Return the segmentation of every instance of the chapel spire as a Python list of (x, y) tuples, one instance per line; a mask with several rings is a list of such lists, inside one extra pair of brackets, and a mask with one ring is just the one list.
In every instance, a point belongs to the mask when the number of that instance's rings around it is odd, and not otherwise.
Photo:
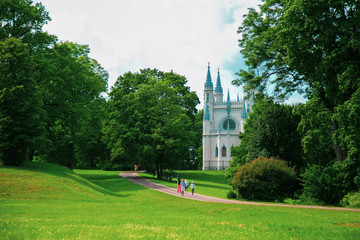
[(218, 67), (218, 72), (216, 85), (215, 90), (215, 94), (223, 94), (223, 89), (221, 85), (220, 74), (219, 69)]
[(210, 62), (208, 62), (208, 68), (206, 81), (204, 86), (205, 90), (213, 90), (213, 85), (210, 72)]
[(223, 89), (221, 85), (220, 74), (219, 69), (218, 67), (218, 72), (216, 85), (215, 90), (215, 101), (218, 102), (223, 102)]
[(244, 120), (248, 118), (246, 107), (246, 102), (244, 97), (243, 102), (243, 108), (241, 114), (241, 118)]

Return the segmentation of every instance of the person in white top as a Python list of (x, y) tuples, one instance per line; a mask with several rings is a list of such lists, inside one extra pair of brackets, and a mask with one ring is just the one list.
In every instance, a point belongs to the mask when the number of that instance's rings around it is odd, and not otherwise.
[(189, 183), (185, 178), (185, 191), (188, 192), (189, 184)]
[(191, 186), (192, 197), (194, 195), (195, 185), (193, 180), (190, 186)]

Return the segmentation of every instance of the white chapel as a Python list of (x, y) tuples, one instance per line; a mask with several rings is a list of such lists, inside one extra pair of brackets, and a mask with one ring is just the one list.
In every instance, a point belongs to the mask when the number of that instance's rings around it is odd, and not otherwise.
[[(244, 123), (248, 117), (248, 113), (252, 110), (254, 92), (245, 93), (244, 99), (241, 102), (238, 94), (236, 100), (230, 100), (230, 94), (228, 89), (226, 100), (224, 99), (223, 90), (221, 84), (220, 73), (218, 68), (215, 90), (213, 87), (209, 63), (208, 67), (206, 81), (204, 85), (204, 106), (203, 129), (203, 170), (222, 170), (228, 167), (231, 160), (231, 148), (240, 144), (239, 133), (244, 131)], [(251, 94), (248, 98), (247, 94)]]

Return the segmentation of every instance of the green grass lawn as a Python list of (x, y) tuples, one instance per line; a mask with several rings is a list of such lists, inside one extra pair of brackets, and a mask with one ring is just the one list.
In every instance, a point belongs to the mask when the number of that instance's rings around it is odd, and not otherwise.
[[(60, 166), (42, 163), (27, 163), (21, 167), (0, 167), (0, 239), (360, 239), (360, 212), (308, 209), (286, 208), (201, 202), (168, 195), (134, 184), (118, 176), (119, 172), (115, 171), (81, 170), (71, 171)], [(203, 187), (199, 181), (199, 192)], [(194, 181), (201, 178), (195, 175)]]

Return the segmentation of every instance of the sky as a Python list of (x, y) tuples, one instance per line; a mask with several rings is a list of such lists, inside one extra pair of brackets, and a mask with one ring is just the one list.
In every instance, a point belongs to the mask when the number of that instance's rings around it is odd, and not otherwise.
[[(240, 34), (236, 32), (249, 8), (257, 8), (259, 0), (134, 0), (36, 0), (44, 5), (52, 20), (43, 29), (57, 36), (60, 41), (69, 41), (89, 46), (91, 50), (90, 57), (96, 59), (109, 74), (109, 91), (117, 78), (127, 72), (137, 72), (141, 69), (148, 68), (154, 68), (166, 72), (172, 71), (187, 78), (190, 89), (196, 92), (201, 102), (203, 101), (203, 91), (209, 61), (213, 82), (215, 87), (218, 67), (220, 71), (220, 76), (224, 93), (229, 89), (231, 99), (236, 99), (238, 93), (241, 99), (243, 95), (242, 88), (231, 85), (231, 81), (236, 78), (236, 73), (241, 69), (246, 69), (238, 44)], [(299, 101), (295, 98), (288, 101), (290, 102)], [(202, 107), (201, 103), (198, 108)]]

